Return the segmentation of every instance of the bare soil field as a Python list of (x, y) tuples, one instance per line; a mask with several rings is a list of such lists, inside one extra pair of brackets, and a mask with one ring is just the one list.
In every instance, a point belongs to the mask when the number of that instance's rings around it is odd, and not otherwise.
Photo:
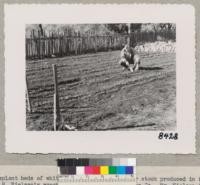
[(26, 123), (27, 130), (53, 130), (53, 96), (54, 90), (52, 64), (57, 64), (61, 115), (63, 123), (73, 126), (82, 131), (107, 130), (174, 130), (176, 127), (176, 69), (175, 53), (155, 54), (142, 54), (141, 70), (132, 73), (118, 65), (120, 51), (106, 52), (61, 58), (54, 58), (41, 60), (27, 61), (26, 72), (32, 108), (32, 113), (27, 112)]

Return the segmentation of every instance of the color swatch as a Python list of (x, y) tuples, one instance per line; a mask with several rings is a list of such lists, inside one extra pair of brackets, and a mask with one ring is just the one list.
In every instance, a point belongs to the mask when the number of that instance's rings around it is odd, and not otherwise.
[(113, 158), (91, 159), (84, 158), (80, 159), (58, 159), (57, 161), (57, 165), (59, 168), (59, 173), (62, 175), (130, 175), (135, 174), (135, 172), (134, 168), (136, 165), (136, 160), (133, 158)]

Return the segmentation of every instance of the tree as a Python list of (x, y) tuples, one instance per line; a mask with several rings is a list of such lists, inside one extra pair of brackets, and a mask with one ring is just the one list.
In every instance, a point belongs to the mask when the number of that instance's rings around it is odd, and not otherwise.
[[(110, 30), (116, 33), (118, 33), (127, 34), (128, 32), (128, 24), (122, 23), (124, 24), (107, 24), (106, 27)], [(137, 30), (138, 30), (140, 31), (142, 24), (136, 23), (134, 24), (133, 22), (130, 27), (131, 32), (133, 32)]]
[(127, 34), (128, 30), (128, 26), (127, 28), (126, 24), (106, 24), (106, 27), (111, 31), (117, 33), (125, 33), (126, 32)]
[(41, 36), (44, 36), (44, 33), (43, 29), (42, 24), (39, 24), (38, 27), (39, 27), (39, 31)]
[(142, 24), (140, 23), (134, 23), (136, 24), (131, 24), (131, 29), (130, 27), (131, 31), (131, 32), (140, 31), (141, 29)]

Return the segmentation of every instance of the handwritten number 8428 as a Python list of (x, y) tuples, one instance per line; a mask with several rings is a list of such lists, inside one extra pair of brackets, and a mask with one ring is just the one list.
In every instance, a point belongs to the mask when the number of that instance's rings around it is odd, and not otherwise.
[(158, 139), (163, 140), (163, 139), (168, 140), (178, 140), (178, 133), (168, 133), (160, 132), (158, 138)]

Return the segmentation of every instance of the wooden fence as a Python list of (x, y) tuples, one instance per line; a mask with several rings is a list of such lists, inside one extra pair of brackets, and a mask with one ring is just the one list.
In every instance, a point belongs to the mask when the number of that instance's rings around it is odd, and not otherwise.
[[(28, 38), (26, 38), (26, 59), (39, 59), (51, 57), (61, 57), (71, 55), (76, 55), (89, 53), (103, 51), (116, 50), (121, 49), (126, 42), (129, 35), (122, 35), (117, 34), (113, 35), (105, 35), (79, 36), (81, 35), (75, 36), (53, 35), (49, 37), (43, 36)], [(175, 32), (169, 31), (164, 31), (159, 33), (151, 32), (135, 32), (130, 35), (131, 43), (142, 44), (140, 43), (160, 41), (176, 40), (176, 36)]]

